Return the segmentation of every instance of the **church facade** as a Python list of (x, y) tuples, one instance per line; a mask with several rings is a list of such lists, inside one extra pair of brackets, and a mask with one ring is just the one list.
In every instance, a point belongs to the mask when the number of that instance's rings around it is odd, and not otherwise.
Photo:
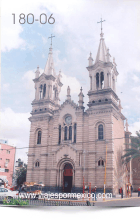
[(68, 87), (65, 103), (60, 104), (59, 94), (63, 85), (61, 81), (61, 72), (57, 75), (55, 71), (53, 58), (52, 45), (50, 46), (48, 58), (44, 71), (44, 73), (40, 74), (39, 67), (37, 68), (34, 81), (35, 85), (35, 98), (32, 103), (32, 111), (29, 119), (31, 123), (28, 158), (27, 175), (26, 182), (44, 183), (49, 190), (58, 190), (66, 192), (82, 192), (83, 186), (91, 184), (91, 188), (103, 189), (105, 184), (107, 190), (114, 194), (118, 194), (118, 189), (122, 186), (125, 190), (125, 173), (121, 161), (121, 156), (125, 147), (125, 134), (124, 125), (126, 118), (121, 112), (121, 102), (116, 92), (116, 80), (118, 75), (115, 60), (111, 61), (109, 51), (106, 47), (102, 31), (101, 30), (99, 46), (95, 62), (93, 61), (92, 54), (90, 53), (87, 70), (89, 73), (89, 90), (88, 95), (89, 99), (87, 111), (85, 110), (84, 103), (84, 95), (81, 87), (78, 95), (79, 97), (78, 105), (71, 100), (70, 87)]

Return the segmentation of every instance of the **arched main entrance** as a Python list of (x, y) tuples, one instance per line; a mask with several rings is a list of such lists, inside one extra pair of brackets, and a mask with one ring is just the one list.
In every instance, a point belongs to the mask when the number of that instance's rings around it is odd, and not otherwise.
[(66, 192), (71, 192), (72, 186), (73, 171), (73, 168), (71, 164), (70, 163), (66, 163), (64, 167), (63, 176), (63, 191)]

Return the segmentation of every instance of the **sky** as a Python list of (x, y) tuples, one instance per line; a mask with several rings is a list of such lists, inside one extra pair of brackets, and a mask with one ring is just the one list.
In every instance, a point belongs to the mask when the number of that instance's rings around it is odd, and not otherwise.
[[(19, 148), (16, 153), (16, 159), (20, 158), (26, 162), (29, 143), (29, 138), (30, 124), (29, 120), (31, 109), (31, 102), (33, 101), (35, 94), (33, 81), (38, 64), (42, 74), (47, 60), (50, 45), (50, 41), (49, 37), (53, 34), (53, 55), (55, 68), (57, 75), (60, 69), (62, 72), (62, 81), (63, 85), (60, 96), (62, 104), (66, 98), (67, 85), (71, 86), (71, 95), (74, 102), (78, 103), (78, 95), (82, 85), (84, 96), (84, 105), (87, 109), (88, 98), (87, 94), (89, 89), (89, 75), (87, 69), (90, 51), (95, 62), (100, 38), (100, 24), (96, 23), (102, 18), (106, 21), (103, 24), (103, 31), (106, 45), (109, 49), (112, 61), (114, 56), (119, 74), (116, 84), (117, 90), (117, 94), (121, 100), (121, 103), (123, 108), (122, 112), (128, 120), (130, 132), (135, 136), (136, 131), (140, 130), (140, 35), (140, 1), (134, 0), (133, 1), (127, 0), (97, 0), (66, 0), (68, 1), (60, 0), (40, 0), (28, 1), (2, 0), (1, 11), (1, 108), (0, 139), (7, 139), (9, 144)], [(38, 20), (31, 24), (27, 24), (27, 14), (33, 13), (35, 19), (39, 19), (41, 14), (45, 13), (48, 19), (52, 13), (55, 20), (55, 24), (41, 24)], [(19, 24), (19, 16), (21, 13), (25, 14), (26, 24)], [(15, 13), (15, 25), (12, 21)], [(29, 22), (31, 22), (31, 16), (29, 16)]]

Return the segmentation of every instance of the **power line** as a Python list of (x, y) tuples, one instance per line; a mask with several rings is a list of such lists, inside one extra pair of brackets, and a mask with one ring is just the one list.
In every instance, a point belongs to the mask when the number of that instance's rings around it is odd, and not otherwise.
[[(53, 145), (41, 146), (39, 145), (31, 147), (24, 147), (20, 148), (15, 147), (14, 149), (0, 149), (1, 150), (14, 150), (16, 148), (16, 150), (19, 149), (34, 148), (38, 147), (41, 148), (51, 146), (49, 147), (54, 146), (60, 146), (66, 144), (64, 143), (60, 144), (61, 145), (57, 144)], [(104, 142), (112, 141), (118, 139), (116, 140), (121, 139), (130, 139), (130, 137), (123, 137), (119, 138), (115, 138), (102, 140), (100, 141), (106, 141)], [(96, 139), (98, 140), (91, 141), (79, 142), (75, 143), (75, 144), (79, 144), (94, 143), (99, 141), (101, 140)], [(73, 143), (68, 143), (71, 144)]]

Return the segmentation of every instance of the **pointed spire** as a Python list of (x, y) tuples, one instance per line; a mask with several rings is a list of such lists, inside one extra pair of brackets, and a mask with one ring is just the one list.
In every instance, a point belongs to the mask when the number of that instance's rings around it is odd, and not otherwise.
[(81, 86), (80, 92), (78, 96), (79, 96), (79, 101), (78, 102), (80, 107), (83, 107), (84, 102), (83, 101), (84, 96), (82, 91), (82, 87)]
[(49, 53), (46, 65), (44, 71), (45, 74), (48, 75), (55, 75), (54, 63), (53, 58), (52, 45), (51, 45), (49, 49)]
[(35, 73), (35, 78), (38, 78), (40, 73), (39, 68), (39, 66), (37, 66), (37, 69)]
[(89, 66), (92, 66), (93, 65), (93, 61), (92, 54), (90, 51), (90, 55), (88, 59), (89, 61)]
[(99, 23), (101, 23), (101, 31), (100, 35), (101, 39), (100, 37), (100, 42), (97, 54), (95, 63), (99, 62), (97, 61), (106, 62), (110, 62), (110, 58), (109, 49), (106, 48), (105, 42), (103, 36), (104, 38), (104, 33), (102, 31), (102, 23), (106, 20), (102, 20), (102, 17), (100, 22), (96, 22)]
[(128, 125), (128, 120), (126, 118), (126, 125), (125, 123), (126, 131), (127, 132), (129, 132), (128, 128), (129, 124)]
[(107, 55), (106, 57), (107, 53), (107, 50), (103, 36), (103, 32), (102, 34), (101, 32), (100, 37), (101, 35), (100, 42), (97, 54), (95, 63), (97, 63), (99, 61), (103, 62), (107, 62)]
[(68, 85), (67, 92), (67, 100), (71, 100), (70, 89), (70, 87)]

